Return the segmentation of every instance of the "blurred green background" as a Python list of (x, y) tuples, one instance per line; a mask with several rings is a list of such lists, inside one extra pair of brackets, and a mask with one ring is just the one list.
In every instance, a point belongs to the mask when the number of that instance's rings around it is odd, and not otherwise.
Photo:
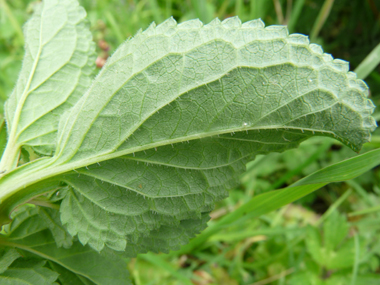
[[(352, 181), (331, 184), (304, 198), (279, 210), (252, 220), (239, 221), (214, 235), (187, 255), (176, 252), (161, 255), (147, 254), (131, 260), (129, 268), (135, 285), (160, 284), (230, 285), (299, 284), (380, 284), (380, 172), (377, 168)], [(359, 77), (365, 79), (370, 88), (370, 96), (376, 105), (380, 105), (380, 46), (376, 47), (380, 42), (380, 0), (183, 0), (78, 0), (87, 11), (98, 52), (97, 66), (101, 67), (117, 46), (140, 29), (145, 29), (153, 21), (159, 23), (172, 16), (179, 22), (197, 17), (206, 23), (217, 17), (221, 19), (237, 15), (244, 21), (260, 18), (268, 25), (279, 24), (288, 25), (290, 32), (310, 35), (311, 42), (320, 44), (327, 53), (350, 62), (351, 70), (355, 70), (364, 59), (374, 50), (370, 58), (357, 69)], [(218, 204), (212, 215), (211, 224), (260, 193), (289, 185), (300, 178), (328, 165), (356, 155), (353, 151), (332, 140), (324, 138), (315, 138), (302, 144), (299, 149), (258, 158), (247, 165), (247, 171), (241, 178), (241, 186), (231, 190), (229, 198)], [(22, 26), (32, 12), (36, 1), (20, 0), (0, 0), (0, 103), (5, 101), (12, 89), (20, 69), (23, 53), (23, 41)], [(363, 152), (380, 147), (380, 131), (373, 134), (372, 142), (365, 145)], [(374, 117), (380, 120), (380, 111), (375, 111)]]

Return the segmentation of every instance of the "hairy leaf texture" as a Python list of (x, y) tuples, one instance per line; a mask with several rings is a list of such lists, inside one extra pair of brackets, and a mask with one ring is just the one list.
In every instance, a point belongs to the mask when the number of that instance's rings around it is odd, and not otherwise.
[(284, 26), (265, 27), (260, 19), (242, 24), (238, 18), (231, 18), (222, 22), (215, 20), (206, 26), (196, 19), (178, 25), (172, 18), (157, 26), (153, 24), (145, 31), (126, 41), (107, 62), (91, 86), (75, 105), (61, 117), (58, 132), (57, 147), (54, 156), (25, 166), (7, 176), (1, 186), (9, 196), (16, 192), (21, 198), (11, 200), (20, 202), (38, 191), (38, 183), (66, 183), (70, 189), (66, 192), (61, 204), (61, 219), (71, 235), (77, 235), (80, 242), (100, 251), (106, 247), (121, 251), (127, 249), (129, 257), (141, 251), (166, 251), (182, 244), (205, 227), (208, 214), (216, 202), (227, 196), (226, 190), (236, 185), (238, 176), (245, 170), (245, 164), (259, 154), (284, 151), (298, 146), (300, 142), (314, 135), (334, 137), (357, 151), (370, 139), (370, 133), (376, 125), (371, 115), (374, 106), (367, 97), (369, 88), (348, 69), (348, 64), (323, 53), (320, 47), (309, 42), (306, 36), (296, 34), (290, 35)]
[[(26, 24), (24, 28), (25, 38), (25, 54), (22, 68), (15, 89), (6, 103), (5, 109), (8, 127), (9, 140), (6, 154), (10, 160), (15, 159), (14, 155), (22, 145), (34, 146), (36, 150), (45, 154), (51, 154), (55, 148), (57, 130), (60, 117), (63, 113), (74, 105), (90, 85), (95, 61), (94, 45), (87, 20), (85, 20), (86, 13), (76, 0), (58, 1), (59, 0), (42, 1), (37, 7), (33, 16)], [(9, 166), (3, 165), (4, 169), (10, 171)]]
[[(242, 25), (237, 17), (221, 22), (217, 20), (205, 26), (196, 20), (177, 25), (173, 18), (156, 27), (154, 23), (150, 28), (124, 43), (109, 60), (86, 94), (70, 112), (65, 122), (61, 126), (55, 165), (93, 165), (77, 169), (75, 173), (63, 176), (64, 181), (74, 188), (64, 200), (61, 209), (63, 223), (67, 224), (70, 234), (78, 234), (83, 244), (88, 242), (98, 250), (105, 244), (120, 251), (125, 245), (125, 236), (148, 237), (163, 224), (199, 216), (211, 210), (214, 203), (226, 196), (225, 190), (232, 187), (248, 161), (256, 155), (295, 147), (302, 141), (314, 134), (334, 137), (357, 150), (368, 140), (375, 123), (370, 116), (373, 110), (372, 102), (367, 99), (367, 86), (348, 71), (348, 63), (332, 59), (330, 55), (323, 54), (319, 46), (310, 45), (306, 37), (301, 35), (288, 35), (286, 28), (278, 26), (265, 27), (259, 19)], [(144, 221), (144, 226), (139, 225), (138, 219)]]

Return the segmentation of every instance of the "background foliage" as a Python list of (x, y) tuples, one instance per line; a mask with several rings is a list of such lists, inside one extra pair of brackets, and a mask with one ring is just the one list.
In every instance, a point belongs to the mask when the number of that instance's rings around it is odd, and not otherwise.
[[(208, 238), (188, 254), (179, 251), (164, 255), (144, 254), (131, 261), (129, 269), (136, 285), (145, 284), (194, 284), (198, 285), (215, 284), (235, 285), (242, 284), (380, 284), (380, 183), (380, 171), (376, 168), (353, 180), (342, 183), (332, 183), (292, 204), (258, 218), (237, 220), (231, 225)], [(101, 66), (116, 47), (140, 28), (144, 29), (153, 21), (160, 22), (172, 15), (180, 22), (193, 18), (199, 18), (206, 23), (216, 17), (223, 19), (237, 14), (243, 21), (261, 17), (266, 24), (288, 24), (290, 31), (311, 35), (311, 41), (322, 45), (326, 53), (351, 62), (351, 70), (355, 70), (380, 41), (380, 2), (375, 0), (216, 0), (209, 1), (199, 0), (81, 0), (81, 4), (87, 10), (98, 53), (97, 65)], [(210, 226), (256, 195), (274, 189), (285, 187), (305, 176), (326, 166), (356, 155), (353, 151), (330, 139), (315, 138), (302, 144), (299, 149), (261, 157), (248, 164), (247, 171), (241, 178), (240, 188), (230, 190), (230, 198), (217, 205)], [(21, 66), (23, 41), (22, 25), (28, 18), (35, 2), (26, 0), (0, 0), (0, 103), (4, 102), (12, 90)], [(376, 66), (380, 58), (380, 51), (377, 47), (371, 59), (363, 63), (358, 70), (359, 76), (365, 79), (371, 90), (371, 97), (376, 106), (380, 104), (380, 68)], [(372, 142), (365, 145), (361, 153), (380, 147), (380, 131), (373, 133)], [(5, 140), (5, 127), (0, 131), (0, 140)], [(374, 117), (380, 120), (380, 111), (375, 111)]]

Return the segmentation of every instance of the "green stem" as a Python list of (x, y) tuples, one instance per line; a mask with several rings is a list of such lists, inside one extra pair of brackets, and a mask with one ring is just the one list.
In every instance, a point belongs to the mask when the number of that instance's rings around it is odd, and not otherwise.
[(20, 147), (18, 145), (14, 145), (14, 137), (9, 139), (0, 162), (0, 179), (10, 171), (17, 167), (17, 161), (19, 154)]
[[(22, 95), (21, 95), (16, 108), (14, 112), (14, 116), (8, 123), (10, 126), (9, 138), (0, 163), (0, 179), (8, 172), (16, 168), (17, 164), (17, 157), (21, 146), (17, 142), (19, 134), (17, 132), (20, 118), (24, 104), (27, 98), (30, 93), (29, 89), (31, 85), (42, 51), (42, 41), (41, 43), (42, 35), (41, 37), (42, 29), (42, 21), (41, 19), (39, 30), (40, 35), (39, 36), (40, 40), (37, 53), (34, 61), (27, 81), (24, 88)], [(4, 0), (0, 0), (0, 3), (4, 5)]]

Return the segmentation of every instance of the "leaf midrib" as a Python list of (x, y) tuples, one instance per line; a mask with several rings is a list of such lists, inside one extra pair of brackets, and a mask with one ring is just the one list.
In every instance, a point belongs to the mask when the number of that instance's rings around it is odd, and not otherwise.
[[(273, 129), (277, 130), (282, 129), (288, 130), (291, 129), (302, 131), (310, 131), (315, 133), (328, 134), (339, 138), (335, 133), (328, 131), (322, 131), (318, 129), (304, 128), (279, 125), (272, 125), (274, 126), (269, 126), (249, 128), (240, 127), (221, 131), (216, 131), (202, 134), (204, 136), (195, 135), (162, 141), (117, 152), (98, 155), (90, 158), (67, 163), (59, 164), (55, 165), (54, 163), (57, 162), (57, 158), (53, 157), (48, 161), (37, 169), (27, 169), (23, 174), (19, 175), (13, 179), (9, 179), (1, 185), (0, 196), (0, 200), (3, 201), (7, 199), (15, 193), (26, 187), (47, 179), (55, 177), (61, 174), (69, 172), (79, 168), (100, 162), (116, 158), (136, 152), (185, 141), (190, 140), (200, 139), (216, 135), (233, 133), (243, 131), (251, 131)], [(59, 180), (59, 176), (55, 179)]]

